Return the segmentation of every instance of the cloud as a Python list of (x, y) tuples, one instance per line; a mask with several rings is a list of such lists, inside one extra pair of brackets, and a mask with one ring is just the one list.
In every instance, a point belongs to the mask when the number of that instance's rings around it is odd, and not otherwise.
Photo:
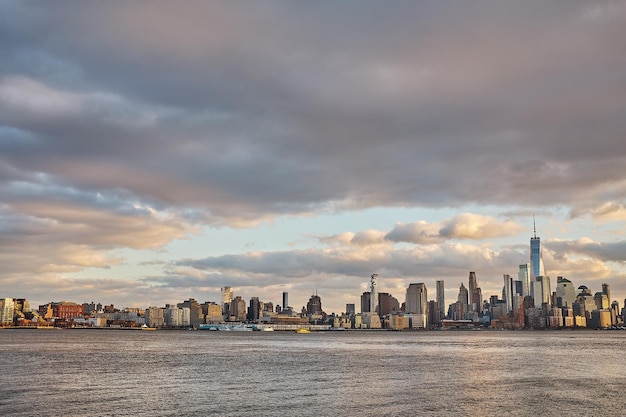
[(554, 239), (547, 242), (551, 250), (557, 253), (572, 253), (578, 255), (582, 255), (597, 260), (623, 263), (626, 262), (626, 241), (608, 242), (596, 242), (589, 238), (582, 238), (574, 240), (560, 240)]
[(515, 235), (524, 229), (522, 226), (510, 220), (504, 221), (500, 221), (490, 216), (486, 216), (470, 213), (465, 213), (435, 224), (430, 224), (424, 221), (409, 224), (399, 223), (385, 236), (385, 239), (396, 242), (406, 242), (420, 244), (428, 244), (440, 242), (451, 239), (457, 239), (462, 240), (466, 239), (477, 240), (481, 240)]
[(603, 223), (606, 222), (618, 222), (626, 220), (626, 206), (624, 203), (615, 201), (608, 201), (595, 207), (586, 207), (581, 209), (577, 208), (571, 210), (570, 217), (574, 218), (579, 217), (585, 214), (590, 214), (594, 221)]
[[(361, 14), (346, 24), (347, 6), (207, 5), (176, 7), (161, 2), (150, 8), (104, 4), (70, 8), (44, 5), (4, 5), (4, 11), (22, 23), (3, 26), (2, 89), (4, 123), (36, 137), (35, 147), (6, 150), (5, 154), (21, 171), (42, 171), (56, 177), (60, 184), (83, 188), (122, 188), (151, 203), (196, 210), (211, 224), (249, 225), (284, 214), (301, 214), (335, 209), (417, 205), (436, 207), (474, 203), (535, 205), (581, 203), (581, 188), (597, 194), (618, 182), (626, 164), (622, 149), (624, 89), (618, 19), (588, 21), (588, 4), (569, 2), (566, 8), (544, 5), (475, 6), (485, 12), (405, 4), (391, 10), (372, 3), (362, 6)], [(624, 8), (614, 8), (613, 15), (624, 15)], [(72, 71), (49, 71), (62, 67)]]
[[(26, 275), (45, 270), (75, 270), (89, 266), (104, 268), (121, 262), (115, 248), (156, 249), (197, 232), (199, 227), (254, 227), (284, 216), (305, 216), (373, 208), (411, 208), (444, 209), (489, 206), (512, 212), (568, 210), (572, 219), (587, 215), (595, 222), (623, 221), (626, 162), (624, 111), (626, 107), (626, 63), (623, 58), (626, 8), (616, 4), (591, 4), (577, 0), (493, 4), (482, 0), (466, 4), (402, 2), (391, 8), (378, 2), (359, 2), (357, 15), (353, 3), (213, 3), (89, 4), (0, 2), (0, 225), (8, 232), (0, 237), (5, 256), (3, 267)], [(493, 253), (466, 243), (514, 236), (521, 228), (514, 221), (464, 213), (444, 221), (399, 223), (390, 231), (334, 232), (318, 239), (331, 246), (302, 252), (252, 253), (237, 258), (209, 258), (193, 266), (225, 268), (232, 262), (251, 262), (242, 272), (272, 275), (274, 262), (287, 262), (281, 268), (289, 277), (316, 277), (326, 272), (355, 277), (386, 265), (394, 276), (416, 268), (415, 259), (443, 259), (473, 251), (475, 263), (487, 267), (514, 252), (496, 246)], [(585, 245), (577, 242), (566, 249), (618, 260), (619, 244)], [(398, 248), (405, 242), (424, 247)], [(438, 258), (437, 244), (446, 248)]]

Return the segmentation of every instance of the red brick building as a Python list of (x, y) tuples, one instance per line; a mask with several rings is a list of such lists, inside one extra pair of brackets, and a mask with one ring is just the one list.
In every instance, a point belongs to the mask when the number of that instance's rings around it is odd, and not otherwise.
[(39, 312), (42, 317), (50, 317), (50, 309), (51, 311), (51, 315), (53, 318), (57, 318), (65, 320), (69, 320), (78, 317), (84, 316), (84, 307), (81, 303), (80, 305), (72, 302), (57, 302), (39, 306)]

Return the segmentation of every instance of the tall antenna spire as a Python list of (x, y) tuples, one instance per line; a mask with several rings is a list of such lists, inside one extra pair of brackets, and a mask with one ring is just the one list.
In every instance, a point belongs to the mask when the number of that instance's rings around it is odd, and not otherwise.
[(538, 237), (536, 235), (536, 228), (535, 215), (533, 215), (533, 222), (534, 238)]

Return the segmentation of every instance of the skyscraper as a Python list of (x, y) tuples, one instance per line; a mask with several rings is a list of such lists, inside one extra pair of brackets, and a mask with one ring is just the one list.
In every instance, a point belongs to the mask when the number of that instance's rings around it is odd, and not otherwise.
[(472, 311), (477, 311), (479, 308), (479, 306), (474, 305), (474, 296), (477, 286), (477, 280), (475, 272), (471, 271), (470, 273), (469, 271), (468, 293), (468, 298), (469, 310)]
[(232, 303), (234, 292), (233, 294), (233, 289), (229, 286), (225, 286), (221, 288), (222, 310), (223, 314), (229, 315), (230, 306), (231, 301)]
[(247, 319), (250, 321), (256, 321), (259, 319), (260, 315), (261, 308), (260, 307), (260, 302), (258, 297), (252, 297), (249, 302), (249, 306), (248, 310)]
[(361, 313), (365, 313), (370, 312), (371, 300), (371, 293), (368, 291), (363, 293), (361, 296)]
[(440, 310), (440, 317), (445, 317), (445, 290), (444, 281), (442, 280), (437, 280), (436, 283), (436, 300), (438, 304), (438, 306)]
[(370, 292), (371, 296), (370, 303), (370, 312), (374, 313), (378, 312), (378, 303), (377, 284), (377, 280), (378, 274), (373, 274), (371, 275), (370, 286)]
[(551, 293), (550, 278), (547, 276), (539, 276), (535, 278), (535, 280), (531, 281), (531, 289), (533, 296), (534, 304), (536, 308), (542, 307), (542, 304), (546, 304), (549, 307), (551, 303)]
[(543, 262), (541, 247), (540, 238), (536, 236), (536, 228), (535, 221), (533, 221), (534, 229), (534, 236), (530, 240), (530, 261), (532, 268), (532, 278), (534, 279), (540, 276), (545, 276), (545, 272)]
[(508, 274), (503, 274), (504, 286), (504, 292), (503, 290), (506, 306), (506, 312), (508, 313), (512, 312), (513, 308), (513, 296), (514, 294), (513, 281), (512, 277)]
[(309, 315), (321, 315), (323, 311), (321, 302), (321, 298), (317, 293), (313, 295), (312, 294), (308, 302), (306, 307), (308, 316)]
[(411, 283), (407, 289), (405, 303), (405, 313), (426, 314), (427, 312), (427, 291), (426, 287), (424, 283)]
[(469, 297), (467, 288), (465, 287), (463, 283), (461, 283), (459, 290), (458, 298), (457, 301), (461, 304), (465, 306), (469, 305), (468, 304)]
[(612, 303), (611, 298), (610, 289), (610, 285), (605, 283), (603, 283), (602, 286), (602, 293), (606, 295), (609, 305)]
[(576, 293), (572, 283), (569, 279), (559, 276), (557, 279), (556, 291), (557, 299), (560, 298), (562, 307), (571, 307), (576, 300)]
[(284, 310), (288, 310), (288, 291), (287, 293), (286, 291), (282, 293), (282, 304), (283, 302), (282, 309)]
[(381, 317), (390, 314), (390, 313), (399, 311), (399, 303), (397, 299), (390, 294), (382, 292), (384, 293), (378, 293), (378, 304), (379, 314)]
[(524, 297), (528, 296), (532, 296), (530, 291), (531, 271), (531, 267), (530, 263), (527, 263), (519, 265), (518, 280), (522, 282), (522, 290), (523, 290), (522, 294)]

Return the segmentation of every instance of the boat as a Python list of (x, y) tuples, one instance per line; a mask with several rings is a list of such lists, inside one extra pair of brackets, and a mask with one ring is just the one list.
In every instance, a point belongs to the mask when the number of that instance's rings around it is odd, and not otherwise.
[(144, 323), (141, 327), (140, 326), (141, 330), (150, 331), (154, 331), (158, 329), (151, 327), (149, 327), (145, 324)]
[(231, 325), (230, 328), (231, 331), (252, 331), (252, 328), (247, 326), (246, 324), (239, 324), (235, 325)]
[(267, 332), (273, 332), (274, 330), (274, 328), (272, 327), (263, 327), (262, 331)]
[(201, 324), (198, 326), (198, 330), (220, 331), (230, 331), (231, 329), (227, 326), (223, 324)]
[(302, 334), (306, 334), (310, 333), (310, 330), (306, 328), (298, 328), (297, 330), (296, 328), (296, 333)]

